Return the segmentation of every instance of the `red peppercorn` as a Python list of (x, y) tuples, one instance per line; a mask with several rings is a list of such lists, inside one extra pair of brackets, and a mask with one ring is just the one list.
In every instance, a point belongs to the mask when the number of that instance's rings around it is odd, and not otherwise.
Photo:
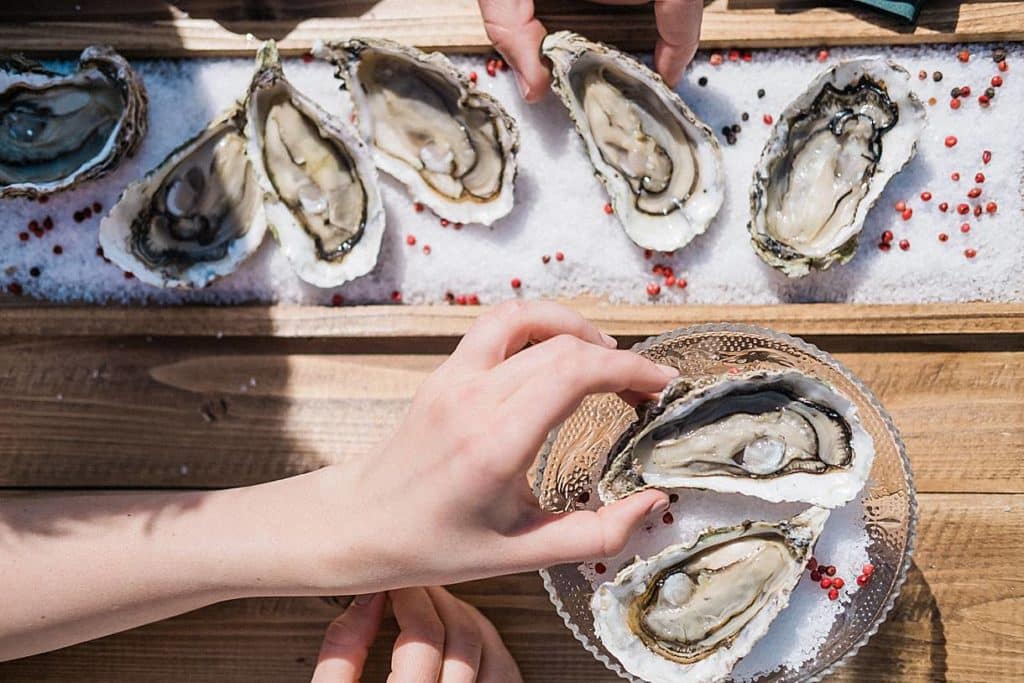
[(40, 230), (40, 226), (37, 220), (30, 220), (28, 224), (28, 229), (33, 232), (36, 232)]
[(687, 286), (687, 280), (684, 278), (677, 278), (676, 283), (677, 288), (681, 289), (685, 289)]
[(128, 271), (124, 272), (123, 276), (125, 280), (130, 280), (134, 278), (134, 274), (131, 272), (126, 272)]
[(453, 228), (456, 230), (461, 230), (463, 227), (463, 223), (459, 222), (455, 222), (457, 223), (454, 223)]
[(63, 253), (63, 249), (61, 245), (55, 245), (52, 250), (55, 255), (60, 255)]
[(1001, 60), (997, 65), (997, 67), (1000, 72), (1004, 72), (1008, 71), (1008, 64), (1006, 60)]
[(889, 243), (885, 242), (880, 242), (878, 246), (881, 251), (886, 252), (890, 250), (891, 246)]
[(763, 122), (766, 124), (771, 125), (773, 122), (773, 118), (771, 114), (767, 113), (763, 115)]
[(741, 59), (746, 62), (751, 62), (752, 60), (752, 52), (748, 50), (744, 51), (741, 56)]
[(541, 256), (542, 263), (546, 264), (550, 262), (551, 257), (550, 256), (545, 254)]
[(891, 230), (887, 230), (882, 233), (881, 237), (881, 241), (885, 243), (889, 243), (893, 240), (894, 236)]
[(960, 108), (961, 104), (959, 99), (954, 98), (950, 100), (950, 105), (949, 103), (950, 108), (955, 110)]
[(989, 150), (984, 150), (982, 156), (982, 160), (984, 164), (988, 164), (991, 160), (992, 156), (992, 152)]
[(964, 253), (967, 258), (971, 259), (975, 257), (977, 253), (975, 249), (973, 248), (967, 248)]
[(83, 218), (88, 219), (92, 217), (93, 213), (91, 208), (90, 207), (86, 207), (81, 210), (83, 211), (82, 212)]
[(425, 244), (422, 248), (422, 252), (426, 255), (430, 255), (432, 253), (432, 249), (430, 245), (429, 244)]
[(663, 524), (669, 525), (674, 522), (674, 518), (671, 512), (665, 512), (662, 518)]
[(967, 198), (975, 198), (979, 197), (982, 193), (982, 189), (979, 187), (975, 187), (970, 189), (967, 193)]
[(867, 576), (869, 576), (874, 573), (875, 568), (873, 564), (869, 563), (862, 566), (862, 573)]
[(908, 251), (910, 248), (910, 244), (909, 240), (905, 239), (901, 239), (903, 240), (900, 240), (899, 245), (900, 249), (904, 251)]
[(961, 176), (959, 172), (953, 172), (950, 177), (953, 181), (957, 182), (959, 181)]
[(944, 233), (939, 233), (938, 238), (940, 242), (946, 242), (949, 238), (948, 234)]
[(401, 302), (402, 298), (400, 291), (396, 290), (391, 292), (391, 296), (390, 297), (393, 302)]
[(990, 99), (986, 94), (981, 94), (978, 98), (979, 105), (983, 107), (987, 107), (990, 103)]
[(996, 213), (998, 208), (996, 202), (988, 202), (985, 207), (985, 211), (990, 214)]
[(23, 293), (23, 289), (20, 283), (16, 282), (12, 282), (7, 285), (7, 291), (14, 295), (19, 296)]
[(818, 563), (815, 557), (811, 557), (807, 563), (807, 567), (809, 571), (813, 571), (818, 568)]
[(510, 283), (510, 284), (513, 289), (517, 289), (521, 288), (522, 284), (521, 280), (518, 278), (513, 278)]
[(441, 218), (439, 222), (440, 222), (441, 227), (445, 228), (449, 226), (451, 224), (450, 223), (447, 219)]
[(926, 80), (928, 76), (927, 71), (923, 70), (919, 70), (918, 76), (919, 80)]
[(340, 293), (336, 293), (332, 295), (331, 301), (331, 305), (336, 307), (341, 305), (343, 302), (343, 298)]
[(830, 590), (827, 595), (830, 601), (834, 601), (838, 599), (839, 595), (839, 591), (834, 588)]
[(713, 66), (717, 66), (722, 64), (723, 60), (721, 53), (712, 53), (709, 58), (709, 63)]
[(594, 565), (594, 569), (597, 574), (604, 574), (607, 570), (606, 566), (602, 562), (598, 562)]
[(604, 212), (607, 214), (612, 214), (614, 210), (611, 203), (606, 203), (604, 206)]
[(417, 212), (421, 212), (424, 210), (424, 206), (422, 203), (418, 202), (414, 202), (414, 210)]
[(480, 301), (477, 295), (476, 294), (473, 294), (469, 295), (468, 300), (469, 305), (479, 305)]
[(951, 148), (955, 146), (958, 141), (956, 136), (950, 135), (945, 138), (944, 144), (947, 148)]
[(412, 246), (416, 244), (416, 239), (414, 235), (410, 234), (408, 235), (407, 235), (405, 240), (407, 245)]
[(649, 282), (646, 288), (647, 294), (650, 296), (656, 296), (660, 294), (661, 288), (659, 284), (655, 282)]
[(508, 65), (505, 61), (501, 59), (496, 59), (498, 68), (502, 71), (508, 71), (510, 67)]
[(904, 211), (903, 209), (902, 216), (903, 220), (908, 220), (912, 217), (913, 213), (912, 209), (908, 207)]
[(302, 59), (303, 63), (311, 63), (314, 59), (314, 55), (308, 52), (303, 54)]
[(555, 259), (560, 262), (564, 260), (565, 256), (563, 252), (559, 251), (558, 250), (555, 254)]
[(21, 241), (28, 241), (30, 235), (26, 232), (20, 232), (18, 236)]
[(491, 77), (495, 77), (497, 69), (495, 64), (493, 60), (489, 60), (486, 66), (486, 70), (487, 74)]
[(739, 60), (740, 54), (739, 50), (735, 49), (730, 49), (727, 54), (728, 60), (734, 62)]
[(459, 305), (466, 305), (467, 303), (467, 299), (466, 295), (459, 295), (456, 299), (456, 303)]
[(451, 291), (447, 291), (444, 296), (445, 301), (449, 303), (450, 304), (454, 302), (455, 300), (455, 296)]
[(812, 571), (810, 574), (810, 579), (815, 582), (819, 582), (821, 579), (821, 574), (817, 571)]
[(895, 210), (898, 212), (902, 212), (906, 210), (907, 206), (905, 201), (901, 200), (895, 203)]
[(673, 287), (676, 283), (676, 278), (672, 275), (668, 275), (665, 279), (664, 284), (668, 287)]
[(835, 566), (833, 565), (829, 565), (825, 570), (826, 574), (831, 577), (835, 575), (837, 570)]
[(473, 83), (476, 83), (478, 79), (478, 75), (475, 71), (471, 71), (470, 73), (469, 71), (468, 77), (469, 81)]
[(924, 201), (930, 201), (932, 198), (932, 193), (931, 193), (927, 191), (923, 191), (920, 196), (923, 202)]
[(838, 577), (833, 579), (832, 584), (835, 589), (842, 589), (845, 584), (844, 580)]
[(985, 182), (986, 178), (984, 174), (980, 172), (978, 172), (975, 176), (975, 182), (980, 184)]
[(961, 97), (969, 97), (971, 94), (971, 89), (969, 85), (965, 85), (960, 88), (959, 92)]
[(964, 63), (968, 62), (970, 57), (970, 53), (966, 50), (962, 50), (958, 52), (957, 57), (959, 61)]
[(47, 231), (52, 230), (54, 226), (54, 222), (51, 216), (47, 215), (44, 219), (43, 226)]
[(823, 49), (818, 52), (817, 56), (817, 60), (820, 62), (828, 61), (827, 60), (829, 57), (829, 53), (827, 49)]
[(826, 576), (820, 580), (819, 584), (822, 589), (829, 589), (832, 585), (832, 579)]
[(99, 202), (93, 202), (92, 207), (92, 211), (98, 214), (102, 211), (102, 204)]
[(38, 197), (38, 202), (41, 204), (45, 204), (47, 203), (49, 199), (47, 195), (42, 195)]
[(960, 227), (960, 231), (965, 234), (970, 232), (971, 227), (969, 223), (963, 223)]
[(938, 205), (938, 209), (942, 212), (946, 212), (947, 211), (949, 206), (947, 202), (942, 202)]
[(970, 211), (970, 207), (967, 203), (962, 203), (957, 205), (957, 212), (962, 215), (967, 215)]
[(863, 574), (857, 577), (856, 582), (860, 587), (866, 585), (869, 579), (869, 575)]

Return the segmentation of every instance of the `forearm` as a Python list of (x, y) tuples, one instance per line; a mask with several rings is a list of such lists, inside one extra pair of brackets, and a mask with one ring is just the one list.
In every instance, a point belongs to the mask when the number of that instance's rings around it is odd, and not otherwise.
[(42, 652), (158, 620), (222, 600), (257, 595), (316, 594), (335, 581), (334, 590), (345, 591), (344, 581), (338, 578), (324, 542), (329, 527), (320, 499), (345, 493), (325, 490), (324, 477), (318, 472), (277, 482), (234, 490), (153, 494), (23, 497), (0, 500), (0, 602), (4, 603), (0, 623), (0, 660)]

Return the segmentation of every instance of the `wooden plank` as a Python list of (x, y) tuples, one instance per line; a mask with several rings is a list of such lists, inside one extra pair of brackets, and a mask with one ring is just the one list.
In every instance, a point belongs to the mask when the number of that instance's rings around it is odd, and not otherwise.
[[(203, 487), (239, 485), (278, 478), (367, 453), (393, 430), (418, 384), (444, 357), (431, 354), (340, 354), (323, 343), (258, 339), (33, 338), (0, 342), (0, 424), (4, 425), (0, 448), (0, 486), (127, 487), (174, 486)], [(838, 356), (879, 395), (905, 436), (921, 491), (1024, 491), (1024, 380), (1024, 351), (960, 353), (843, 353)]]
[[(326, 37), (341, 39), (355, 35), (387, 37), (431, 49), (482, 51), (491, 49), (475, 0), (440, 0), (426, 4), (413, 0), (381, 0), (377, 2), (332, 3), (298, 12), (253, 11), (250, 4), (227, 3), (223, 9), (202, 1), (186, 15), (146, 3), (136, 13), (126, 8), (112, 15), (107, 4), (93, 14), (75, 13), (91, 20), (77, 20), (64, 12), (55, 14), (58, 19), (25, 21), (25, 10), (9, 14), (16, 21), (0, 24), (0, 44), (7, 49), (39, 54), (72, 53), (98, 41), (111, 43), (130, 56), (249, 55), (257, 44), (249, 36), (279, 39), (282, 51), (293, 55), (307, 51), (316, 39)], [(773, 3), (769, 6), (736, 5), (728, 0), (714, 0), (704, 10), (701, 44), (704, 48), (806, 46), (849, 44), (904, 44), (1012, 40), (1024, 39), (1024, 19), (1020, 2), (932, 0), (925, 4), (916, 26), (857, 4), (818, 8), (806, 0)], [(537, 14), (549, 30), (568, 28), (627, 49), (650, 50), (657, 32), (652, 13), (648, 6), (606, 8), (578, 0), (553, 0), (537, 3)], [(249, 16), (278, 18), (252, 20)]]
[[(1024, 675), (1024, 592), (1015, 576), (1024, 556), (1024, 495), (920, 495), (921, 520), (915, 561), (894, 611), (876, 636), (832, 681), (1020, 681)], [(244, 600), (218, 605), (157, 624), (49, 654), (0, 665), (0, 679), (11, 682), (143, 680), (213, 682), (228, 680), (308, 681), (324, 626), (342, 608), (318, 598)], [(456, 586), (455, 593), (479, 606), (497, 625), (528, 681), (590, 683), (618, 681), (576, 643), (550, 605), (536, 574), (523, 574)], [(383, 681), (395, 628), (389, 620), (373, 650), (365, 681)]]
[[(487, 307), (464, 307), (436, 305), (319, 307), (284, 305), (144, 307), (44, 305), (6, 296), (0, 300), (0, 336), (103, 336), (115, 332), (123, 336), (193, 336), (311, 338), (460, 337)], [(610, 334), (633, 337), (655, 335), (682, 326), (721, 321), (759, 325), (802, 336), (927, 335), (1024, 335), (1024, 303), (969, 303), (874, 305), (856, 304), (709, 305), (611, 305), (597, 301), (564, 301)]]

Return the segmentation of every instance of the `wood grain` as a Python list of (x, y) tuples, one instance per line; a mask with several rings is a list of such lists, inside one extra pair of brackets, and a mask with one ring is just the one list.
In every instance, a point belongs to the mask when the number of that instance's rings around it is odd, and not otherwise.
[[(0, 297), (0, 336), (103, 336), (114, 330), (122, 336), (259, 337), (294, 338), (453, 338), (461, 336), (478, 316), (490, 308), (435, 305), (318, 307), (285, 305), (142, 307), (45, 305), (12, 297)], [(854, 304), (715, 305), (613, 305), (598, 301), (581, 299), (565, 302), (610, 334), (631, 337), (655, 335), (677, 327), (721, 321), (759, 325), (802, 336), (961, 335), (1024, 335), (1024, 303), (980, 303), (872, 305)]]
[[(23, 6), (0, 13), (0, 43), (6, 49), (40, 54), (73, 53), (94, 42), (109, 42), (130, 56), (249, 55), (257, 44), (249, 36), (278, 39), (283, 52), (295, 54), (307, 51), (317, 38), (344, 38), (356, 35), (386, 37), (428, 48), (480, 51), (491, 49), (475, 0), (436, 0), (427, 4), (414, 0), (390, 0), (346, 2), (301, 2), (292, 10), (286, 2), (242, 2), (238, 0), (181, 2), (171, 4), (143, 1), (136, 10), (113, 2), (83, 3), (80, 11), (70, 12), (66, 9), (30, 14)], [(813, 46), (847, 44), (893, 44), (1011, 40), (1024, 39), (1024, 20), (1020, 2), (932, 0), (925, 4), (916, 26), (859, 5), (818, 6), (807, 0), (766, 3), (714, 0), (705, 7), (701, 43), (706, 48), (770, 46)], [(627, 49), (650, 50), (657, 36), (654, 18), (649, 6), (608, 8), (577, 0), (537, 1), (537, 15), (549, 30), (568, 28)]]
[[(0, 341), (0, 420), (5, 433), (0, 443), (0, 486), (37, 487), (230, 486), (278, 478), (367, 453), (393, 430), (419, 383), (444, 357), (431, 354), (361, 354), (332, 352), (329, 342), (238, 338), (35, 338)], [(1024, 351), (957, 353), (843, 353), (837, 356), (876, 392), (902, 431), (915, 469), (919, 490), (946, 492), (983, 491), (1024, 493)]]
[[(1024, 590), (1015, 578), (1024, 553), (1024, 495), (923, 494), (919, 498), (921, 513), (916, 559), (895, 608), (878, 634), (833, 680), (846, 681), (1019, 681), (1024, 675)], [(202, 681), (247, 680), (308, 681), (324, 626), (342, 608), (318, 598), (250, 600), (221, 604), (177, 618), (54, 653), (0, 665), (0, 681)], [(523, 574), (456, 586), (455, 593), (479, 606), (494, 621), (517, 660), (527, 681), (570, 683), (611, 683), (617, 680), (579, 646), (554, 612), (536, 574)], [(389, 621), (372, 652), (366, 682), (383, 681), (395, 628)]]

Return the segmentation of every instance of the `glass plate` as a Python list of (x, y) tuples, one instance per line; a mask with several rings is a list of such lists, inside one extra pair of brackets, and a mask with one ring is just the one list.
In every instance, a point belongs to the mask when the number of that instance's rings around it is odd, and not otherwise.
[[(659, 363), (677, 367), (684, 377), (719, 376), (729, 371), (796, 369), (825, 381), (852, 400), (876, 450), (864, 503), (864, 521), (869, 537), (868, 553), (875, 570), (871, 581), (856, 593), (856, 599), (837, 617), (819, 652), (797, 670), (784, 669), (763, 675), (758, 681), (818, 681), (862, 647), (881, 625), (895, 602), (908, 571), (915, 535), (917, 505), (910, 466), (903, 443), (891, 419), (868, 388), (830, 355), (799, 339), (767, 329), (737, 324), (710, 324), (679, 329), (638, 343), (632, 349)], [(613, 394), (590, 396), (561, 426), (552, 432), (539, 457), (533, 490), (544, 508), (558, 512), (581, 507), (594, 490), (608, 451), (635, 416), (634, 409)], [(559, 615), (583, 647), (619, 676), (636, 682), (604, 648), (594, 631), (589, 602), (593, 591), (576, 564), (564, 564), (540, 571), (544, 584)]]

